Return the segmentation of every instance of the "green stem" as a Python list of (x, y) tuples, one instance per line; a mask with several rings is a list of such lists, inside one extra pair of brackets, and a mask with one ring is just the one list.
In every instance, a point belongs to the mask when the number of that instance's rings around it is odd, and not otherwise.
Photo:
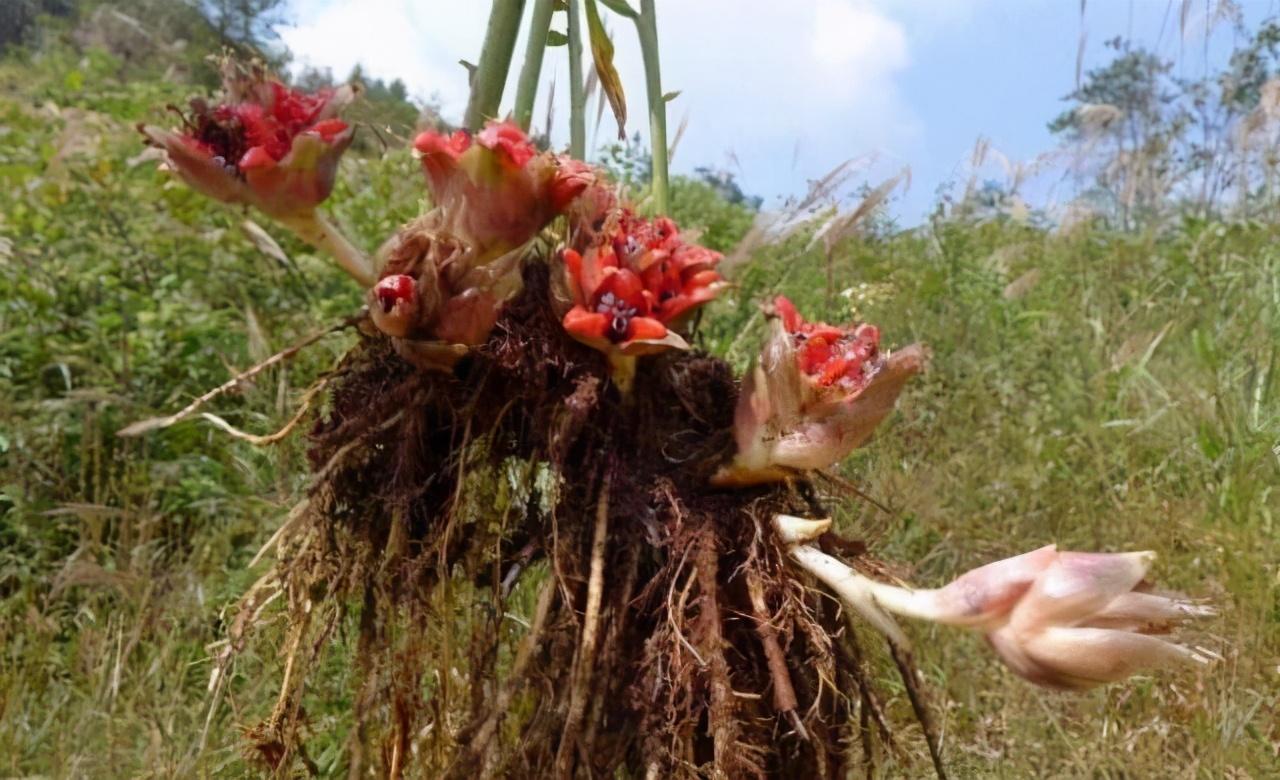
[(530, 126), (550, 25), (555, 0), (534, 0), (524, 63), (518, 81), (514, 112), (514, 118), (521, 128), (527, 132)]
[(663, 96), (661, 80), (656, 19), (655, 0), (640, 0), (640, 16), (636, 21), (645, 70), (647, 98), (650, 119), (651, 155), (651, 177), (654, 206), (658, 215), (666, 215), (669, 209), (668, 171), (668, 153), (666, 119), (666, 102)]
[(363, 252), (354, 245), (319, 210), (307, 215), (277, 219), (299, 238), (308, 244), (331, 255), (337, 262), (340, 267), (366, 288), (373, 286), (377, 280), (376, 274), (370, 262)]
[(580, 0), (568, 0), (568, 25), (567, 30), (568, 44), (570, 92), (570, 154), (574, 159), (584, 160), (586, 155), (585, 144), (585, 89), (582, 65), (582, 23), (579, 6)]
[(486, 118), (497, 117), (505, 84), (509, 70), (525, 0), (494, 0), (465, 116), (466, 127), (472, 131), (478, 130)]
[(624, 399), (629, 400), (634, 383), (638, 357), (626, 355), (612, 350), (607, 353), (610, 369), (611, 379)]

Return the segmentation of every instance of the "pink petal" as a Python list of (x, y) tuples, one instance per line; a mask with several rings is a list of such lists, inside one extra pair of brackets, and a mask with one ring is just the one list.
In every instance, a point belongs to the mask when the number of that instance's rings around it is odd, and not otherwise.
[(954, 625), (973, 627), (991, 625), (1007, 616), (1017, 603), (1032, 587), (1037, 577), (1043, 574), (1059, 557), (1055, 545), (1049, 545), (1030, 552), (984, 565), (965, 573), (939, 590), (936, 597), (939, 614), (938, 621)]
[[(188, 185), (205, 195), (219, 201), (231, 203), (242, 203), (248, 200), (248, 192), (243, 183), (231, 172), (227, 170), (226, 164), (215, 161), (209, 152), (201, 148), (191, 139), (173, 132), (149, 126), (140, 126), (139, 130), (151, 141), (165, 149), (169, 165)], [(236, 161), (224, 161), (228, 164)]]
[(1216, 614), (1216, 610), (1207, 606), (1195, 604), (1182, 598), (1142, 592), (1128, 592), (1115, 598), (1099, 611), (1088, 617), (1083, 625), (1091, 627), (1119, 629), (1146, 633), (1167, 632), (1180, 623), (1193, 618), (1208, 617)]
[(1062, 553), (1056, 562), (1044, 572), (1013, 611), (1011, 621), (1016, 630), (1027, 631), (1050, 625), (1071, 625), (1083, 622), (1119, 596), (1132, 590), (1142, 579), (1154, 556), (1150, 553), (1102, 554)]
[(1150, 635), (1096, 628), (1077, 628), (1053, 627), (1027, 636), (1022, 643), (1022, 649), (1027, 659), (1036, 666), (1048, 685), (1069, 688), (1084, 688), (1121, 680), (1143, 670), (1167, 667), (1199, 659), (1197, 654), (1187, 648)]

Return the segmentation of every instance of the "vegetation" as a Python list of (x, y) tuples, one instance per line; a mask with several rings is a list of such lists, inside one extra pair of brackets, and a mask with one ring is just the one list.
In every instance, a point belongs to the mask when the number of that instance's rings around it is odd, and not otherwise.
[[(959, 208), (914, 231), (874, 230), (842, 240), (828, 256), (806, 230), (757, 250), (732, 272), (736, 287), (704, 313), (698, 346), (744, 367), (764, 336), (757, 303), (780, 290), (816, 316), (874, 320), (892, 345), (924, 340), (934, 350), (931, 371), (908, 391), (895, 418), (844, 466), (845, 475), (880, 504), (846, 502), (836, 523), (888, 560), (916, 562), (902, 577), (934, 585), (974, 565), (1053, 541), (1079, 549), (1154, 549), (1162, 583), (1211, 598), (1224, 609), (1205, 639), (1226, 662), (1081, 695), (1048, 695), (1009, 675), (974, 639), (911, 628), (944, 736), (945, 757), (956, 776), (1264, 776), (1274, 765), (1280, 741), (1275, 661), (1280, 655), (1280, 346), (1280, 227), (1274, 221), (1164, 212), (1160, 220), (1094, 220), (1059, 231), (1000, 216), (979, 220)], [(296, 436), (262, 448), (232, 438), (207, 421), (191, 420), (138, 440), (115, 436), (129, 422), (168, 412), (301, 337), (331, 327), (359, 308), (361, 295), (332, 264), (270, 226), (275, 244), (244, 228), (244, 215), (210, 203), (157, 172), (132, 125), (164, 119), (154, 107), (184, 102), (193, 85), (160, 76), (174, 64), (194, 82), (206, 77), (200, 53), (158, 50), (130, 59), (50, 33), (39, 48), (14, 49), (0, 67), (0, 774), (60, 776), (239, 776), (249, 770), (240, 731), (269, 713), (284, 672), (281, 629), (268, 627), (242, 652), (220, 702), (209, 696), (211, 660), (224, 646), (235, 603), (266, 568), (251, 562), (305, 488), (307, 465)], [(401, 143), (348, 155), (330, 208), (355, 240), (368, 248), (420, 211), (420, 174)], [(218, 400), (213, 411), (238, 428), (263, 433), (281, 428), (298, 408), (300, 396), (354, 341), (340, 330)], [(323, 777), (346, 773), (358, 609), (305, 692), (309, 759)], [(672, 216), (726, 251), (747, 232), (754, 212), (709, 181), (675, 179), (671, 191)], [(884, 770), (890, 775), (926, 773), (929, 759), (919, 730), (904, 727)], [(910, 704), (887, 657), (876, 657), (892, 723), (910, 723)], [(529, 621), (533, 592), (515, 594), (512, 623)]]

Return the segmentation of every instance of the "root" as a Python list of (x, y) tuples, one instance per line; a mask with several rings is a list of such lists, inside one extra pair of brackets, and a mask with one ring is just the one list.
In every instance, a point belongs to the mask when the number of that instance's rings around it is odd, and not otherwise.
[(755, 628), (765, 652), (772, 684), (774, 709), (787, 716), (799, 736), (807, 742), (811, 739), (797, 712), (798, 702), (784, 653), (779, 643), (776, 628), (771, 621), (760, 576), (753, 569), (746, 572), (746, 582), (755, 620)]
[[(731, 491), (709, 487), (709, 478), (731, 457), (735, 381), (727, 363), (693, 352), (646, 358), (627, 399), (608, 380), (603, 357), (566, 337), (549, 301), (547, 265), (535, 263), (525, 269), (525, 292), (509, 303), (491, 338), (448, 373), (417, 371), (381, 337), (363, 337), (329, 381), (324, 412), (310, 432), (311, 487), (264, 549), (277, 555), (273, 578), (246, 597), (240, 618), (254, 623), (273, 598), (287, 622), (283, 686), (271, 716), (250, 732), (258, 754), (280, 775), (311, 771), (302, 740), (308, 726), (300, 702), (324, 648), (354, 645), (352, 725), (345, 747), (350, 777), (481, 777), (846, 778), (857, 742), (872, 774), (880, 743), (903, 759), (856, 643), (835, 603), (808, 582), (764, 519), (779, 513), (825, 515), (817, 491), (804, 480)], [(217, 666), (224, 678), (248, 628), (238, 625)], [(359, 616), (355, 643), (331, 641), (348, 616)], [(841, 551), (869, 565), (861, 541), (849, 540)], [(524, 609), (531, 615), (524, 631), (513, 627)]]
[(607, 539), (611, 474), (606, 472), (597, 502), (592, 542), (586, 607), (579, 649), (578, 661), (575, 667), (567, 716), (556, 760), (556, 775), (568, 776), (571, 771), (574, 751), (578, 748), (578, 740), (586, 705), (587, 688), (590, 684), (593, 670), (602, 595), (604, 561)]
[(700, 642), (707, 667), (710, 690), (710, 707), (708, 713), (709, 730), (713, 736), (716, 774), (729, 773), (725, 776), (736, 776), (731, 769), (745, 763), (745, 756), (733, 754), (738, 736), (729, 670), (724, 654), (724, 639), (721, 628), (721, 615), (717, 597), (718, 553), (715, 537), (711, 534), (702, 534), (695, 567), (697, 583), (701, 592), (698, 604)]
[(891, 654), (903, 680), (913, 711), (923, 730), (935, 772), (939, 780), (946, 780), (947, 775), (942, 759), (939, 739), (931, 718), (928, 705), (920, 688), (915, 664), (910, 652), (890, 643)]
[(469, 745), (470, 756), (454, 764), (463, 772), (470, 773), (486, 753), (495, 734), (502, 717), (506, 714), (516, 689), (525, 676), (530, 660), (540, 643), (549, 612), (557, 591), (555, 580), (548, 578), (540, 591), (531, 627), (522, 642), (508, 679), (495, 698), (491, 709), (477, 730)]

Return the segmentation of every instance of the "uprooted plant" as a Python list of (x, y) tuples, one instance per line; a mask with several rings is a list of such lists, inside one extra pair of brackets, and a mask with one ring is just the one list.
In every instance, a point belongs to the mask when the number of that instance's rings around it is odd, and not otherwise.
[[(268, 604), (280, 597), (288, 623), (284, 677), (273, 714), (247, 734), (252, 754), (281, 775), (308, 763), (303, 695), (308, 678), (349, 611), (359, 614), (353, 729), (347, 740), (351, 776), (601, 776), (844, 777), (859, 752), (870, 767), (879, 744), (898, 749), (842, 603), (887, 637), (940, 775), (944, 765), (904, 635), (887, 612), (980, 629), (1012, 671), (1040, 684), (1075, 689), (1119, 680), (1139, 669), (1212, 655), (1155, 636), (1210, 610), (1142, 585), (1150, 556), (1061, 553), (1050, 547), (975, 570), (938, 591), (916, 591), (887, 583), (863, 545), (832, 533), (814, 480), (865, 442), (927, 359), (922, 346), (885, 350), (878, 328), (807, 322), (784, 297), (767, 306), (773, 331), (741, 386), (727, 363), (689, 347), (693, 315), (723, 287), (717, 253), (688, 241), (671, 219), (643, 217), (599, 172), (577, 159), (537, 150), (515, 123), (493, 121), (471, 131), (421, 133), (414, 142), (433, 205), (367, 258), (318, 213), (352, 131), (337, 115), (347, 91), (303, 96), (257, 71), (230, 66), (223, 103), (195, 102), (177, 132), (143, 128), (181, 178), (215, 199), (257, 207), (334, 257), (368, 292), (360, 340), (326, 381), (329, 403), (309, 432), (313, 485), (273, 539), (277, 563), (247, 594), (215, 666), (215, 693)], [(520, 587), (537, 592), (527, 628), (505, 620), (508, 601)]]

